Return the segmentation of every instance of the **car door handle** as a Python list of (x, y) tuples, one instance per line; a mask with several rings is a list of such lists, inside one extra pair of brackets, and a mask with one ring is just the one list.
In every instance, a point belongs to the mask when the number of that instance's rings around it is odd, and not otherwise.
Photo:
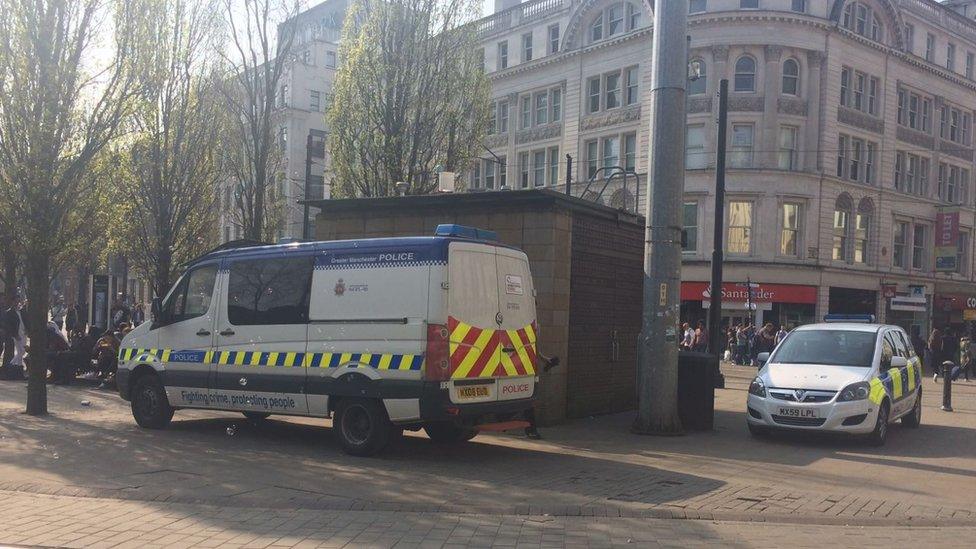
[(231, 329), (228, 328), (219, 332), (219, 335), (224, 336), (231, 336), (235, 335), (235, 332)]
[(209, 336), (211, 335), (211, 332), (205, 329), (201, 329), (195, 334), (202, 337)]

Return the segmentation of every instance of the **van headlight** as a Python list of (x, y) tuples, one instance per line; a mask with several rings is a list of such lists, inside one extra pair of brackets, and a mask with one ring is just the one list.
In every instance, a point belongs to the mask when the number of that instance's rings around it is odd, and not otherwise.
[(867, 399), (870, 393), (870, 384), (866, 382), (859, 382), (849, 385), (842, 390), (841, 390), (837, 398), (837, 402), (857, 401)]
[(766, 397), (766, 389), (764, 384), (760, 378), (756, 377), (751, 383), (748, 390), (749, 394), (764, 398)]

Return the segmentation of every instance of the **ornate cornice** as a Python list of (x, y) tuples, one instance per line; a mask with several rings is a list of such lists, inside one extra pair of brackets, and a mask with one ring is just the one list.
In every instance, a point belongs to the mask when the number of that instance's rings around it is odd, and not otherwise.
[(884, 121), (880, 119), (846, 107), (841, 107), (838, 107), (837, 121), (867, 131), (879, 134), (884, 134)]
[(711, 112), (712, 108), (712, 98), (708, 96), (695, 96), (687, 99), (686, 108), (688, 113), (691, 114)]
[(806, 116), (808, 113), (807, 101), (797, 97), (780, 97), (777, 101), (777, 109), (779, 113), (797, 116)]
[(908, 143), (921, 148), (925, 148), (930, 150), (934, 150), (935, 146), (934, 138), (929, 134), (915, 130), (899, 125), (896, 129), (896, 138), (900, 141)]
[(763, 96), (731, 96), (728, 101), (728, 108), (729, 112), (763, 112), (765, 109), (765, 100)]
[(516, 144), (519, 145), (526, 143), (559, 137), (561, 135), (562, 123), (552, 123), (543, 125), (520, 131), (516, 133)]
[(711, 47), (712, 56), (714, 62), (727, 62), (728, 60), (730, 50), (729, 46), (723, 45), (717, 45)]
[(765, 58), (766, 62), (777, 62), (781, 61), (784, 48), (780, 46), (776, 45), (768, 45), (764, 47)]
[(639, 120), (641, 116), (641, 104), (612, 110), (588, 116), (583, 119), (581, 123), (581, 129), (585, 131)]
[(973, 149), (958, 145), (954, 143), (946, 141), (939, 142), (939, 151), (944, 154), (969, 162), (973, 162)]

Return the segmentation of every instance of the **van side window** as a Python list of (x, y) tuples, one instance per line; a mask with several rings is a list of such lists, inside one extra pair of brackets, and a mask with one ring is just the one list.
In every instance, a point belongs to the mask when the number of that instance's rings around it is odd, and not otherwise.
[(202, 316), (208, 312), (212, 298), (216, 275), (216, 266), (205, 266), (192, 271), (182, 278), (177, 288), (170, 295), (163, 307), (164, 317), (170, 323), (183, 321)]
[(230, 264), (227, 309), (228, 320), (233, 325), (274, 325), (307, 323), (313, 263), (312, 256), (301, 257), (248, 260), (236, 261)]

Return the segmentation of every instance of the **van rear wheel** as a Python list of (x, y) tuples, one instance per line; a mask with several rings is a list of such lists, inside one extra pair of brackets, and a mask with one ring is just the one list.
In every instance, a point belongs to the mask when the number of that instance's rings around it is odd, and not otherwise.
[(386, 448), (395, 434), (395, 427), (390, 421), (384, 407), (379, 401), (367, 399), (352, 398), (341, 400), (337, 406), (333, 423), (335, 432), (345, 452), (354, 456), (372, 456)]
[(161, 429), (166, 427), (170, 422), (174, 414), (174, 410), (169, 404), (164, 387), (156, 375), (148, 374), (139, 378), (134, 385), (131, 398), (131, 410), (134, 418), (140, 427), (151, 429)]
[(479, 433), (476, 429), (463, 427), (450, 422), (433, 422), (425, 425), (424, 429), (428, 436), (433, 442), (442, 443), (457, 443), (469, 441)]

